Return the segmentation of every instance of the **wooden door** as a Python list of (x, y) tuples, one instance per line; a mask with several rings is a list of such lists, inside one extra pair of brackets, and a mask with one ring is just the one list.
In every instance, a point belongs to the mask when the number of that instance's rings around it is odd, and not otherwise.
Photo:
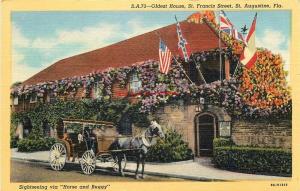
[(212, 156), (213, 146), (213, 140), (215, 136), (215, 119), (213, 116), (206, 114), (208, 115), (202, 115), (199, 117), (198, 130), (199, 134), (198, 132), (199, 141), (198, 144), (199, 152), (200, 156)]

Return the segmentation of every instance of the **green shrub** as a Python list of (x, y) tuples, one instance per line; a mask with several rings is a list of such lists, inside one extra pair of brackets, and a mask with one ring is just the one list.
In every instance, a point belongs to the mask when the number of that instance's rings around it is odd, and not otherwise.
[(10, 148), (16, 148), (17, 146), (17, 138), (15, 136), (16, 127), (13, 125), (11, 125), (10, 130)]
[(214, 152), (213, 161), (219, 168), (250, 173), (266, 174), (277, 175), (290, 176), (292, 172), (292, 159), (291, 152), (281, 149), (264, 148), (250, 147), (240, 147), (236, 146), (230, 147), (226, 146), (224, 147), (218, 147), (214, 148)]
[(21, 140), (17, 142), (17, 145), (18, 151), (23, 152), (27, 152), (40, 151), (49, 150), (54, 143), (55, 143), (55, 139), (54, 138), (46, 137), (47, 138), (32, 139), (26, 138)]
[(10, 148), (16, 148), (17, 146), (17, 139), (13, 138), (11, 138), (10, 141)]
[[(213, 155), (215, 155), (215, 148), (220, 147), (230, 146), (234, 146), (235, 145), (233, 141), (229, 138), (214, 138), (213, 143)], [(215, 163), (214, 158), (212, 158), (212, 162)]]
[(233, 141), (231, 139), (227, 138), (215, 138), (213, 141), (213, 146), (214, 148), (217, 147), (231, 146), (234, 145)]
[(182, 137), (183, 136), (174, 130), (169, 130), (166, 132), (165, 139), (163, 140), (158, 140), (157, 144), (151, 147), (150, 148), (146, 159), (147, 161), (156, 162), (170, 162), (177, 161), (188, 160), (193, 158), (193, 154), (191, 149), (189, 148), (187, 143), (183, 141)]

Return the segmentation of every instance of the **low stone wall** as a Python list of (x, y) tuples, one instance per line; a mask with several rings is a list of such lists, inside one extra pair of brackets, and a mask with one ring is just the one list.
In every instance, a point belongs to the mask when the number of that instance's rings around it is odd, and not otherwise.
[(273, 123), (266, 121), (251, 121), (251, 122), (243, 120), (235, 120), (232, 129), (232, 138), (236, 145), (242, 145), (247, 146), (270, 147), (274, 147), (287, 149), (291, 149), (292, 145), (292, 124), (291, 120), (283, 120), (279, 122), (273, 122)]

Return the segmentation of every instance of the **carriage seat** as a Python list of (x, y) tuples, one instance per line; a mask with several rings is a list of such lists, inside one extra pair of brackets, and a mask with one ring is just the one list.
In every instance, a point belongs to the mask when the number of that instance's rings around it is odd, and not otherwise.
[(69, 133), (69, 137), (71, 141), (71, 144), (74, 145), (79, 144), (78, 137), (77, 133)]
[(72, 154), (73, 153), (75, 152), (75, 148), (77, 148), (80, 144), (78, 138), (78, 134), (76, 133), (69, 133), (69, 141), (68, 141), (70, 144), (72, 152), (71, 150)]

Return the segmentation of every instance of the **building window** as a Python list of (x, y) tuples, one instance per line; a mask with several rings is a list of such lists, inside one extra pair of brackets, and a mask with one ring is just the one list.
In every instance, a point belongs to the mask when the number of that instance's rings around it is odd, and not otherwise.
[(30, 103), (36, 103), (37, 101), (37, 95), (36, 94), (32, 94), (30, 97)]
[(137, 93), (141, 90), (142, 84), (136, 73), (135, 73), (131, 76), (130, 80), (130, 84), (129, 89), (130, 87), (130, 93), (134, 93), (133, 94)]
[(56, 97), (58, 96), (54, 96), (56, 95), (52, 92), (50, 93), (48, 93), (47, 96), (47, 102), (52, 103), (56, 102), (58, 98)]
[(219, 136), (222, 137), (230, 137), (231, 135), (231, 121), (219, 121)]
[(13, 100), (13, 105), (18, 105), (18, 97), (14, 97)]
[(95, 99), (100, 98), (102, 94), (103, 88), (103, 84), (102, 83), (98, 83), (98, 82), (94, 84), (93, 91), (94, 91), (93, 94)]

